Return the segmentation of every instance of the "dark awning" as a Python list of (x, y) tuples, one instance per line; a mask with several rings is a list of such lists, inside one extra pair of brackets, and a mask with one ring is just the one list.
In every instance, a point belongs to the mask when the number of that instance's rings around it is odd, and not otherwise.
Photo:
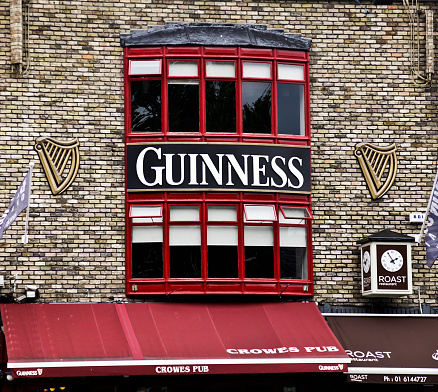
[(329, 325), (339, 340), (352, 361), (348, 371), (350, 381), (370, 383), (425, 384), (438, 384), (438, 317), (388, 316), (349, 316), (326, 316)]
[(308, 372), (341, 372), (346, 370), (349, 359), (314, 303), (214, 304), (126, 303), (110, 303), (106, 304), (1, 304), (0, 308), (3, 322), (8, 358), (7, 366), (15, 378), (126, 375), (261, 373)]

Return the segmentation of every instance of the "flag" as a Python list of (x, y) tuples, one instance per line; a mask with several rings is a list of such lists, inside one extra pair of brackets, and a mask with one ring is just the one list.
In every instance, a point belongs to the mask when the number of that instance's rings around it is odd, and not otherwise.
[(10, 203), (8, 207), (0, 219), (0, 239), (3, 239), (3, 234), (7, 229), (15, 220), (20, 213), (29, 206), (30, 196), (30, 192), (32, 173), (33, 163), (20, 186), (16, 192)]
[(428, 267), (432, 266), (438, 257), (438, 173), (434, 183), (434, 184), (429, 202), (429, 213), (427, 225), (427, 233), (425, 237), (426, 253), (426, 263)]

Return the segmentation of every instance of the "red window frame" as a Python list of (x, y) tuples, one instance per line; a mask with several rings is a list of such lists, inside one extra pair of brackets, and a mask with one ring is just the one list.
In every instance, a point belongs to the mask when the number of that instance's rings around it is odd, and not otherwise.
[[(311, 199), (310, 195), (245, 192), (199, 192), (193, 193), (171, 192), (126, 192), (126, 294), (134, 296), (142, 295), (183, 294), (258, 294), (304, 296), (313, 296), (313, 291)], [(310, 116), (309, 53), (305, 51), (296, 51), (277, 49), (264, 49), (232, 47), (150, 47), (146, 48), (124, 47), (125, 64), (125, 143), (166, 142), (179, 142), (258, 143), (281, 144), (310, 146)], [(265, 224), (279, 226), (280, 206), (285, 205), (307, 209), (309, 216), (302, 218), (307, 231), (307, 279), (294, 280), (279, 278), (279, 265), (275, 266), (275, 279), (243, 279), (242, 265), (239, 265), (239, 279), (210, 278), (206, 276), (206, 258), (204, 253), (202, 260), (203, 276), (199, 279), (171, 279), (165, 276), (161, 279), (132, 279), (131, 233), (133, 225), (130, 218), (130, 210), (133, 205), (165, 205), (172, 204), (195, 204), (238, 205), (242, 215), (244, 204), (266, 204), (275, 205), (278, 216), (276, 222), (265, 222)], [(200, 122), (199, 133), (168, 132), (168, 121), (167, 104), (162, 105), (162, 132), (147, 133), (131, 132), (131, 116), (130, 112), (131, 92), (130, 80), (161, 80), (162, 101), (167, 103), (168, 62), (172, 60), (198, 60), (200, 101)], [(276, 81), (304, 85), (304, 112), (305, 130), (304, 135), (277, 134), (277, 111), (276, 98), (271, 103), (272, 134), (251, 134), (242, 132), (242, 82), (245, 80), (271, 81), (272, 97), (277, 96)], [(205, 80), (236, 80), (236, 115), (237, 129), (236, 133), (210, 133), (205, 130)], [(242, 77), (242, 65), (244, 61), (271, 63), (271, 79), (254, 79)], [(161, 60), (161, 75), (129, 75), (130, 60)], [(231, 61), (235, 62), (236, 77), (206, 77), (206, 61)], [(277, 64), (293, 64), (303, 66), (304, 81), (277, 80)], [(205, 243), (208, 221), (205, 209), (200, 218), (201, 236)], [(163, 210), (163, 226), (169, 225), (169, 218), (165, 207)], [(243, 239), (239, 237), (239, 260), (245, 250), (241, 248)], [(243, 218), (239, 218), (239, 231), (243, 231)], [(279, 228), (275, 234), (275, 243), (279, 244)], [(233, 222), (213, 222), (217, 225), (235, 223)], [(279, 247), (273, 250), (277, 261)]]
[[(225, 141), (294, 144), (310, 146), (310, 109), (309, 64), (308, 52), (292, 51), (275, 49), (223, 48), (215, 47), (160, 47), (156, 48), (125, 48), (125, 134), (127, 144), (145, 140), (176, 141), (195, 139), (199, 141)], [(287, 64), (303, 66), (304, 77), (303, 81), (282, 79), (277, 82), (304, 85), (304, 118), (305, 124), (304, 135), (278, 134), (277, 106), (276, 101), (277, 64)], [(199, 132), (168, 132), (167, 92), (167, 82), (172, 79), (185, 80), (199, 80), (199, 91), (200, 95), (199, 106)], [(130, 81), (145, 79), (152, 80), (161, 80), (162, 102), (162, 132), (147, 133), (137, 132), (131, 132), (131, 117), (130, 112), (131, 92)], [(236, 80), (236, 113), (237, 131), (233, 133), (211, 133), (206, 131), (205, 104), (205, 80)], [(270, 134), (254, 133), (243, 133), (242, 128), (242, 81), (252, 81), (271, 82), (272, 89), (271, 116), (272, 125)], [(174, 60), (198, 61), (199, 78), (189, 77), (168, 77), (168, 62)], [(206, 61), (235, 61), (236, 78), (224, 77), (206, 77)], [(130, 75), (130, 61), (137, 60), (161, 60), (161, 75)], [(244, 62), (271, 63), (271, 78), (243, 78), (242, 66)]]

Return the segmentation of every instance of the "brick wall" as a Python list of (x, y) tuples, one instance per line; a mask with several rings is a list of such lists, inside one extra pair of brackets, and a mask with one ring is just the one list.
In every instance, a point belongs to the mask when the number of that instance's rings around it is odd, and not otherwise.
[[(358, 240), (385, 228), (408, 234), (418, 233), (421, 227), (409, 223), (409, 212), (425, 211), (435, 172), (437, 150), (436, 87), (416, 85), (410, 76), (410, 31), (407, 14), (400, 1), (390, 6), (363, 5), (353, 1), (336, 2), (332, 1), (232, 1), (108, 0), (104, 2), (49, 0), (30, 0), (30, 68), (25, 76), (16, 75), (11, 68), (10, 5), (8, 1), (0, 3), (0, 206), (3, 212), (25, 173), (30, 161), (35, 162), (29, 245), (20, 244), (25, 221), (23, 213), (0, 241), (0, 269), (6, 278), (6, 287), (0, 290), (0, 295), (8, 292), (16, 274), (17, 293), (30, 283), (39, 285), (43, 301), (106, 301), (110, 295), (124, 301), (124, 259), (123, 54), (119, 42), (119, 34), (171, 21), (220, 23), (261, 23), (312, 39), (311, 64), (312, 161), (313, 184), (315, 301), (337, 304), (418, 304), (418, 288), (422, 300), (430, 304), (436, 304), (436, 267), (427, 269), (423, 246), (414, 246), (413, 259), (414, 295), (391, 300), (366, 299), (361, 296)], [(82, 163), (78, 176), (66, 193), (52, 196), (33, 145), (36, 137), (49, 136), (62, 139), (79, 138)], [(399, 166), (397, 179), (387, 195), (376, 201), (371, 200), (353, 151), (356, 143), (369, 142), (381, 145), (397, 143)], [(420, 43), (425, 47), (424, 34)]]

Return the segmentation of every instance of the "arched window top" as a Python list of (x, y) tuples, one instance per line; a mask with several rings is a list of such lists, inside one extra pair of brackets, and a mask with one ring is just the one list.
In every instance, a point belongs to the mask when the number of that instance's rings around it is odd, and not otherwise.
[(311, 40), (302, 38), (300, 34), (285, 34), (283, 30), (279, 29), (267, 29), (267, 26), (263, 25), (223, 24), (193, 23), (166, 23), (165, 25), (155, 26), (151, 26), (146, 30), (134, 30), (129, 34), (121, 34), (121, 47), (186, 45), (231, 46), (269, 48), (309, 51), (311, 44)]

